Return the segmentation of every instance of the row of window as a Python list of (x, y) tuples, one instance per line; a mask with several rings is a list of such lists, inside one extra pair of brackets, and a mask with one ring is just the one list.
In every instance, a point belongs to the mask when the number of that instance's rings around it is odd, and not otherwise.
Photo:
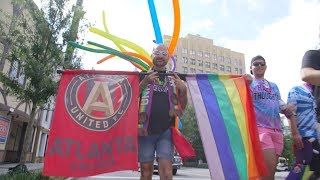
[[(219, 67), (219, 71), (227, 72), (230, 73), (239, 74), (243, 74), (243, 73), (242, 69), (236, 68), (235, 67), (233, 72), (231, 71), (231, 67), (229, 66), (220, 65)], [(203, 73), (204, 71), (200, 69), (190, 68), (190, 70), (189, 72), (188, 67), (183, 67), (183, 73)], [(213, 64), (213, 69), (218, 70), (218, 66), (217, 64)], [(213, 72), (207, 71), (204, 72), (207, 73), (211, 73)]]
[[(219, 62), (222, 63), (231, 64), (231, 59), (229, 58), (224, 59), (224, 57), (220, 56), (219, 57)], [(182, 57), (182, 60), (184, 64), (188, 64), (189, 63), (189, 59), (186, 57)], [(234, 63), (237, 66), (242, 65), (241, 61), (236, 59), (235, 58)], [(196, 60), (194, 58), (190, 58), (190, 64), (194, 65), (196, 64)], [(203, 64), (203, 60), (198, 60), (199, 67), (200, 66), (204, 65)], [(209, 63), (211, 62), (207, 62), (205, 63)]]
[[(215, 54), (211, 54), (207, 52), (198, 51), (197, 54), (195, 50), (189, 50), (189, 54), (192, 55), (196, 55), (200, 57), (204, 57), (208, 58), (213, 57), (211, 58), (215, 61), (217, 61), (218, 58), (218, 61), (228, 63), (226, 64), (231, 64), (231, 59), (228, 57), (225, 58), (224, 56), (218, 56)], [(235, 61), (233, 61), (235, 65), (242, 65), (242, 64), (241, 60), (235, 59), (233, 60)], [(184, 54), (188, 54), (188, 49), (184, 48), (182, 50), (183, 55)], [(182, 57), (185, 58), (187, 57)]]
[[(211, 63), (206, 61), (204, 64), (202, 60), (198, 60), (198, 66), (203, 67), (203, 65), (207, 68), (211, 68)], [(196, 60), (194, 59), (190, 59), (190, 64), (192, 65), (196, 65)], [(216, 63), (212, 63), (212, 67), (213, 69), (217, 69), (218, 64)], [(231, 72), (231, 68), (230, 66), (226, 66), (227, 72)], [(187, 58), (183, 58), (183, 62), (186, 64), (188, 63), (188, 59)], [(224, 65), (219, 65), (222, 66), (223, 66), (223, 70), (224, 69)], [(237, 67), (236, 69), (238, 69)]]

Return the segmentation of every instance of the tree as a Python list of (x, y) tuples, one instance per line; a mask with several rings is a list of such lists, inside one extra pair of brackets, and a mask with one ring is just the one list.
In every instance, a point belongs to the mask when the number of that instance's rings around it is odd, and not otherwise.
[[(65, 42), (73, 41), (73, 42), (77, 40), (78, 38), (78, 32), (82, 30), (80, 26), (79, 28), (80, 21), (82, 20), (85, 13), (82, 6), (83, 4), (83, 0), (77, 0), (76, 5), (74, 5), (72, 9), (73, 13), (73, 16), (71, 25), (68, 31), (64, 33), (63, 37), (64, 35)], [(80, 68), (81, 66), (80, 57), (79, 59), (75, 53), (74, 55), (74, 47), (73, 47), (68, 44), (67, 47), (65, 55), (63, 65), (64, 63), (64, 68), (68, 69), (76, 67)]]
[[(0, 73), (0, 80), (3, 84), (7, 93), (14, 96), (19, 100), (27, 104), (31, 108), (30, 116), (30, 120), (27, 126), (21, 155), (20, 159), (20, 163), (25, 163), (26, 154), (30, 152), (31, 148), (32, 132), (32, 128), (36, 123), (36, 115), (39, 108), (43, 106), (46, 102), (56, 94), (58, 83), (55, 73), (58, 67), (63, 66), (62, 61), (64, 54), (63, 50), (67, 41), (63, 37), (69, 30), (72, 17), (70, 10), (66, 9), (69, 0), (48, 0), (40, 10), (32, 0), (12, 0), (13, 5), (20, 5), (22, 12), (15, 18), (15, 26), (6, 34), (1, 34), (10, 45), (10, 51), (7, 58), (10, 62), (16, 64), (18, 68), (18, 74), (22, 74), (24, 78), (23, 84), (10, 74)], [(6, 23), (0, 23), (0, 30), (5, 28), (1, 26)]]
[(189, 105), (188, 105), (185, 110), (184, 114), (181, 118), (183, 125), (183, 127), (181, 131), (184, 135), (189, 141), (195, 150), (196, 155), (198, 159), (201, 159), (205, 161), (206, 163), (206, 159), (202, 143), (197, 122), (195, 115), (195, 112), (193, 106)]
[(285, 121), (287, 121), (288, 120), (284, 117), (286, 116), (281, 116), (281, 127), (284, 137), (283, 139), (284, 143), (284, 147), (282, 152), (281, 157), (285, 157), (288, 161), (289, 166), (293, 165), (295, 158), (293, 152), (293, 141), (291, 135), (289, 126), (286, 126), (284, 122)]
[(293, 141), (291, 135), (285, 135), (284, 138), (284, 148), (282, 152), (281, 156), (286, 158), (288, 161), (289, 166), (292, 166), (294, 163), (295, 162), (295, 158), (293, 152)]

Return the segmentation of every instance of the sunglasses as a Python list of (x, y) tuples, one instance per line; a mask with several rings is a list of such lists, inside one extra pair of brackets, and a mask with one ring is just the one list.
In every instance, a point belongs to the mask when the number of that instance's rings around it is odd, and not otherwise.
[(265, 66), (267, 64), (264, 62), (253, 62), (252, 65), (256, 67), (260, 65), (261, 66)]
[(153, 52), (154, 55), (159, 56), (159, 55), (168, 56), (168, 52), (167, 51), (163, 51), (155, 50)]

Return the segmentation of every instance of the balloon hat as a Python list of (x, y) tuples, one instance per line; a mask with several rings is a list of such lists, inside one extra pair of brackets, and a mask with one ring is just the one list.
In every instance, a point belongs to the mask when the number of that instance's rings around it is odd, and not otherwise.
[[(108, 54), (107, 56), (97, 61), (97, 64), (100, 64), (116, 56), (117, 56), (132, 63), (135, 67), (143, 71), (149, 70), (153, 65), (151, 58), (148, 52), (137, 44), (111, 34), (108, 29), (105, 18), (105, 13), (103, 10), (102, 15), (102, 19), (104, 27), (104, 31), (93, 27), (89, 27), (89, 31), (109, 40), (113, 42), (118, 49), (118, 50), (95, 42), (89, 41), (86, 43), (90, 46), (84, 46), (79, 44), (75, 42), (68, 42), (71, 46), (87, 51), (98, 53)], [(172, 0), (173, 4), (174, 16), (174, 26), (172, 38), (170, 42), (168, 47), (169, 55), (171, 58), (173, 65), (171, 71), (176, 71), (176, 60), (173, 55), (177, 42), (179, 38), (180, 28), (180, 9), (178, 0)], [(163, 41), (155, 7), (153, 0), (148, 0), (149, 9), (154, 31), (156, 39), (155, 42), (157, 44), (163, 44)], [(128, 48), (134, 51), (127, 51)]]

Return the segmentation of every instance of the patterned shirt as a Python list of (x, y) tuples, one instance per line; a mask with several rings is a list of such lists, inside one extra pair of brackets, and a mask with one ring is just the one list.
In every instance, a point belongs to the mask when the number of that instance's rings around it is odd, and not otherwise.
[(258, 80), (254, 79), (251, 84), (250, 87), (255, 113), (257, 125), (261, 127), (270, 128), (281, 130), (280, 114), (279, 100), (281, 99), (279, 90), (276, 84), (269, 82), (266, 80)]
[(315, 128), (316, 122), (316, 114), (315, 110), (316, 106), (315, 99), (311, 92), (307, 87), (306, 85), (302, 85), (300, 86), (296, 86), (294, 87), (289, 91), (288, 98), (287, 102), (295, 105), (297, 108), (296, 112), (297, 116), (297, 127), (301, 136), (304, 137), (317, 137), (317, 134), (314, 128)]

